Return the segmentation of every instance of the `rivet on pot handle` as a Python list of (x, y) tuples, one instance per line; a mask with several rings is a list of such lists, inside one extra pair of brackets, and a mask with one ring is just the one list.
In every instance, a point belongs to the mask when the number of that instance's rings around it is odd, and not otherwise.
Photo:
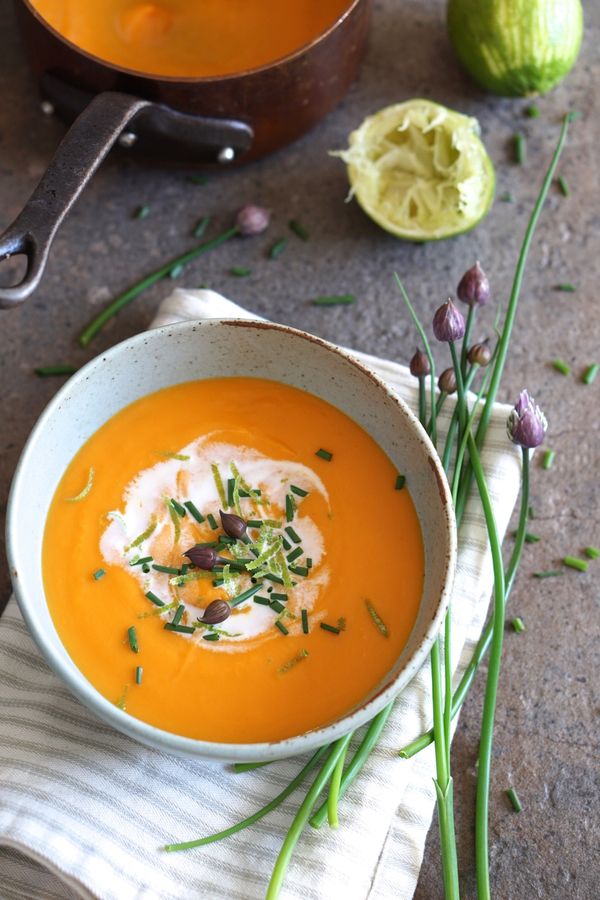
[(248, 149), (254, 137), (251, 128), (243, 123), (188, 115), (131, 95), (114, 92), (106, 92), (96, 96), (76, 119), (60, 144), (46, 172), (21, 213), (0, 237), (0, 262), (14, 255), (25, 254), (28, 268), (19, 284), (0, 288), (0, 308), (9, 308), (22, 302), (35, 290), (41, 279), (53, 239), (60, 225), (78, 197), (111, 148), (124, 135), (135, 134), (137, 129), (192, 140), (195, 146), (216, 147), (213, 158), (220, 159), (219, 150), (224, 148), (234, 156)]

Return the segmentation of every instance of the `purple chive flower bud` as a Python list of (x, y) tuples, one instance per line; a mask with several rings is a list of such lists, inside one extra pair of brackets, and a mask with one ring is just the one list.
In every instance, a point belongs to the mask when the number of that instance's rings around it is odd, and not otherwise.
[(246, 205), (238, 211), (235, 222), (240, 235), (245, 236), (254, 236), (259, 234), (266, 230), (270, 222), (270, 212), (266, 209), (262, 207), (254, 205)]
[(457, 382), (454, 369), (451, 367), (444, 370), (440, 375), (438, 381), (438, 387), (442, 393), (449, 394), (456, 392), (457, 388)]
[(218, 557), (216, 552), (213, 548), (207, 547), (196, 546), (185, 552), (184, 556), (187, 556), (191, 563), (199, 568), (206, 570), (211, 571), (218, 561)]
[(489, 281), (478, 260), (473, 267), (467, 270), (460, 281), (457, 290), (457, 296), (463, 302), (473, 307), (479, 305), (483, 306), (489, 301), (491, 294)]
[(520, 393), (519, 398), (514, 408), (509, 415), (507, 422), (507, 430), (510, 440), (521, 447), (529, 449), (539, 446), (543, 441), (548, 425), (545, 415), (530, 396), (526, 390)]
[(231, 609), (226, 600), (218, 599), (209, 603), (199, 621), (205, 624), (214, 625), (219, 624), (226, 620), (231, 615)]
[(453, 342), (463, 338), (465, 331), (465, 321), (461, 313), (450, 298), (435, 312), (433, 320), (433, 331), (437, 340), (443, 342)]
[(490, 362), (492, 358), (492, 351), (489, 345), (489, 341), (486, 339), (485, 341), (472, 345), (468, 352), (467, 357), (469, 363), (473, 365), (476, 364), (482, 367), (486, 367)]
[(430, 374), (430, 366), (428, 358), (424, 351), (417, 348), (415, 353), (410, 361), (410, 371), (413, 376), (420, 379), (425, 377)]
[(220, 509), (220, 516), (223, 529), (228, 536), (236, 539), (240, 539), (246, 534), (247, 526), (243, 519), (234, 514), (227, 513)]

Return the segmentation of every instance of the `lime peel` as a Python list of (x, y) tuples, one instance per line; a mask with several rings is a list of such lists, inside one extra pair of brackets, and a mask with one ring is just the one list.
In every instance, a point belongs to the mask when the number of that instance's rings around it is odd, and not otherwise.
[(478, 121), (428, 100), (414, 99), (387, 107), (367, 118), (350, 136), (348, 150), (336, 153), (347, 165), (352, 194), (368, 215), (383, 228), (400, 238), (417, 241), (436, 240), (453, 236), (471, 229), (486, 215), (492, 203), (495, 183), (494, 169), (480, 137)]

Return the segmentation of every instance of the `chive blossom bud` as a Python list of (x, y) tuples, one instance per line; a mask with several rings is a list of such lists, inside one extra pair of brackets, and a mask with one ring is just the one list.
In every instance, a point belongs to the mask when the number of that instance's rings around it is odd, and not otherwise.
[(531, 449), (540, 445), (543, 441), (548, 425), (545, 415), (530, 396), (526, 390), (520, 393), (519, 398), (514, 408), (509, 415), (507, 422), (507, 430), (510, 441), (524, 448)]
[(451, 367), (444, 370), (440, 375), (438, 381), (438, 387), (442, 393), (449, 394), (456, 392), (457, 388), (457, 384), (456, 375), (454, 369)]
[(228, 536), (236, 539), (240, 539), (246, 534), (247, 526), (243, 519), (234, 514), (227, 513), (220, 509), (220, 516), (223, 529)]
[(436, 312), (433, 319), (433, 331), (437, 340), (441, 342), (453, 342), (463, 338), (465, 331), (465, 320), (461, 313), (453, 302), (450, 297)]
[(491, 294), (489, 281), (478, 260), (473, 267), (467, 270), (460, 281), (457, 290), (457, 295), (460, 300), (472, 307), (480, 305), (483, 306), (490, 300)]
[(485, 367), (489, 364), (492, 358), (492, 351), (489, 345), (488, 338), (485, 341), (472, 345), (468, 352), (467, 357), (470, 364)]
[(237, 228), (240, 235), (245, 236), (255, 236), (265, 231), (269, 225), (270, 221), (270, 212), (266, 209), (262, 207), (254, 205), (246, 205), (238, 211), (235, 222)]
[(185, 552), (184, 556), (187, 556), (191, 563), (199, 568), (209, 571), (212, 571), (218, 560), (217, 552), (214, 549), (209, 547), (196, 546)]
[(203, 616), (199, 618), (199, 621), (205, 624), (212, 625), (218, 624), (226, 620), (231, 615), (231, 609), (228, 602), (222, 599), (217, 599), (208, 604), (204, 612)]
[(429, 360), (425, 352), (417, 348), (413, 356), (410, 361), (410, 371), (413, 376), (420, 379), (425, 377), (430, 374), (430, 367)]

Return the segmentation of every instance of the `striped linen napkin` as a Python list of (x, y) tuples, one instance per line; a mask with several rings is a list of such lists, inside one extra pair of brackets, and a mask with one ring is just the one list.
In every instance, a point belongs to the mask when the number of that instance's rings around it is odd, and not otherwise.
[[(175, 758), (137, 744), (94, 718), (50, 671), (31, 640), (13, 598), (0, 622), (0, 897), (52, 900), (80, 897), (107, 900), (188, 900), (194, 896), (247, 900), (263, 897), (276, 856), (301, 796), (298, 792), (258, 824), (224, 841), (185, 853), (167, 854), (160, 850), (164, 843), (204, 836), (243, 819), (281, 791), (304, 763), (297, 758), (244, 774), (234, 774), (230, 767)], [(397, 750), (431, 724), (430, 672), (427, 664), (400, 697), (371, 759), (340, 804), (340, 829), (305, 830), (283, 885), (282, 897), (304, 900), (343, 897), (347, 900), (409, 899), (414, 893), (434, 805), (434, 759), (431, 747), (408, 762), (397, 757)], [(492, 568), (479, 500), (471, 498), (460, 534), (458, 566), (452, 605), (452, 656), (459, 679), (485, 621), (492, 584)], [(499, 530), (503, 535), (519, 492), (520, 459), (505, 437), (506, 406), (496, 406), (483, 458)], [(177, 290), (163, 302), (153, 325), (216, 317), (253, 317), (244, 310), (214, 292)], [(405, 366), (358, 353), (354, 354), (387, 381), (408, 404), (416, 408), (414, 382)], [(448, 425), (451, 403), (446, 404), (439, 424), (442, 438)]]

